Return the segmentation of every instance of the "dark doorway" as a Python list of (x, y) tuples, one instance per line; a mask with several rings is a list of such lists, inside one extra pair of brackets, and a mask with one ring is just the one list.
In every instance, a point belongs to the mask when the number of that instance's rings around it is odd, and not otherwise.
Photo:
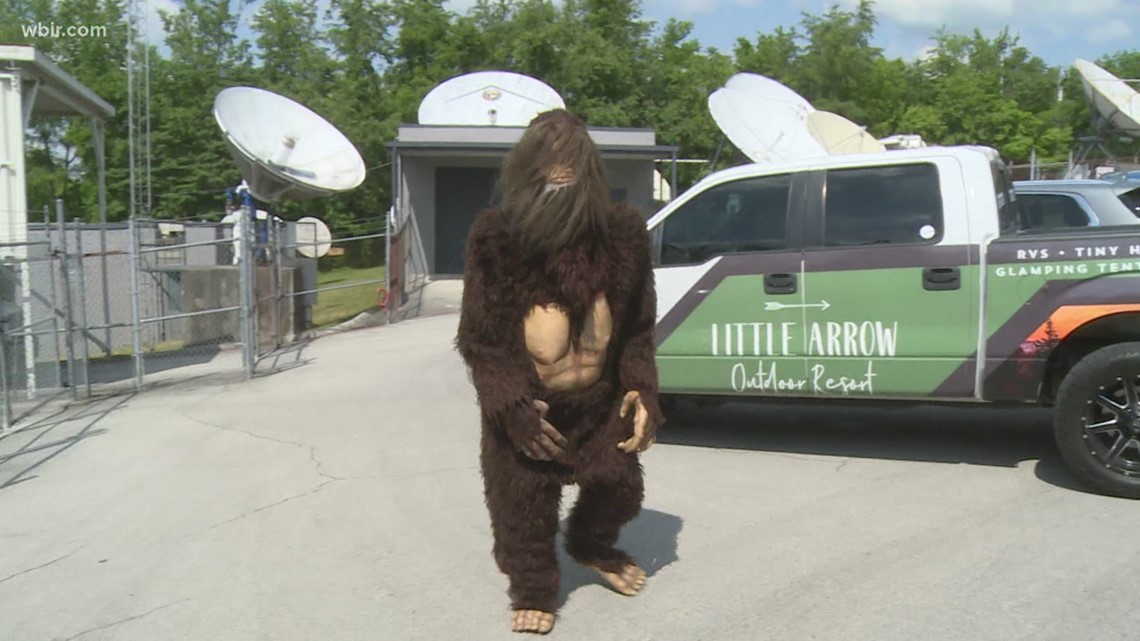
[(436, 214), (435, 275), (462, 275), (464, 266), (464, 249), (468, 232), (478, 213), (490, 205), (498, 172), (496, 168), (474, 168), (440, 167), (435, 170), (435, 196)]

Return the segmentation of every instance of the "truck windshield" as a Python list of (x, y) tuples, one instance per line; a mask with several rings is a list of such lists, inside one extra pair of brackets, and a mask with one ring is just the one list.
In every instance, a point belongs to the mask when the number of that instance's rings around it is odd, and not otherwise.
[(997, 203), (1000, 233), (1004, 235), (1016, 231), (1019, 227), (1018, 207), (1013, 194), (1008, 168), (1004, 165), (998, 157), (990, 161)]

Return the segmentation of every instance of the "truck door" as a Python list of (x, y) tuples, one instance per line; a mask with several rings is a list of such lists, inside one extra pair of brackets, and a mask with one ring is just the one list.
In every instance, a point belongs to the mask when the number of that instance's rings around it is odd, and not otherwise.
[(814, 396), (869, 396), (891, 398), (970, 398), (974, 392), (972, 369), (961, 366), (974, 357), (978, 342), (978, 270), (968, 235), (962, 172), (959, 160), (947, 157), (928, 161), (827, 171), (822, 189), (809, 193), (806, 214), (803, 291), (804, 296), (807, 376)]
[(655, 273), (658, 299), (657, 360), (661, 390), (676, 393), (801, 395), (805, 369), (803, 336), (794, 329), (801, 319), (802, 217), (793, 215), (802, 194), (798, 176), (783, 174), (738, 179), (711, 187), (683, 203), (651, 230), (658, 244), (658, 263)]

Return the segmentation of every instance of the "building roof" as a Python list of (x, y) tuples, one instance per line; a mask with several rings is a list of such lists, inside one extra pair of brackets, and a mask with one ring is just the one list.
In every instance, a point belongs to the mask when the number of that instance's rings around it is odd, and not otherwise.
[[(525, 131), (526, 127), (403, 125), (398, 129), (397, 140), (387, 143), (388, 148), (412, 155), (445, 155), (461, 154), (500, 155), (512, 149)], [(674, 154), (679, 147), (656, 144), (655, 131), (649, 129), (590, 127), (589, 133), (602, 154), (607, 157), (660, 157)]]
[(30, 46), (0, 45), (0, 73), (10, 70), (18, 71), (25, 83), (34, 83), (34, 89), (24, 89), (35, 92), (32, 110), (32, 116), (55, 117), (84, 117), (109, 118), (116, 112), (112, 106), (75, 78), (65, 72), (43, 54)]

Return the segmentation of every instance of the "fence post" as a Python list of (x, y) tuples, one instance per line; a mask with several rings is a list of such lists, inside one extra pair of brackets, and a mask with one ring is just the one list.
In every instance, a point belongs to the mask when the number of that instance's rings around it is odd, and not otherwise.
[(281, 230), (274, 216), (270, 215), (268, 224), (271, 231), (270, 242), (270, 248), (272, 264), (272, 294), (271, 302), (273, 311), (272, 316), (274, 349), (278, 349), (282, 345), (283, 339), (280, 332), (281, 322), (282, 281), (281, 268), (282, 256), (280, 239), (281, 235)]
[(67, 352), (68, 387), (70, 388), (72, 400), (77, 400), (78, 394), (76, 386), (75, 365), (75, 356), (73, 334), (74, 326), (72, 314), (71, 291), (68, 256), (67, 231), (64, 219), (64, 207), (62, 199), (56, 199), (56, 210), (57, 224), (61, 237), (61, 268), (64, 291), (65, 319), (65, 341)]
[(103, 323), (105, 327), (104, 336), (105, 353), (108, 358), (112, 357), (113, 347), (111, 323), (109, 280), (107, 261), (108, 255), (106, 230), (107, 224), (106, 220), (100, 220), (100, 246), (99, 250), (101, 273), (101, 289), (103, 301)]
[(83, 248), (82, 235), (83, 231), (80, 219), (75, 219), (74, 223), (76, 231), (77, 274), (79, 282), (80, 326), (79, 335), (82, 341), (82, 352), (83, 362), (82, 369), (86, 397), (91, 397), (91, 384), (89, 378), (89, 342), (87, 336), (88, 326), (86, 292), (87, 286), (84, 267), (85, 259)]
[(133, 357), (135, 385), (136, 389), (141, 390), (143, 384), (144, 368), (141, 344), (142, 323), (139, 296), (139, 279), (140, 261), (137, 219), (131, 218), (128, 223), (129, 235), (130, 278), (133, 340)]
[(0, 426), (0, 433), (6, 432), (10, 430), (12, 426), (12, 416), (8, 375), (9, 361), (7, 346), (8, 338), (6, 328), (0, 326), (0, 391), (3, 395), (2, 401), (0, 401), (0, 406), (2, 406), (2, 426)]
[(241, 316), (243, 360), (243, 367), (246, 379), (252, 378), (255, 358), (253, 354), (255, 347), (255, 332), (252, 327), (253, 317), (252, 302), (253, 294), (253, 277), (254, 271), (251, 262), (251, 237), (254, 232), (253, 224), (252, 207), (244, 204), (239, 215), (240, 224), (239, 253), (239, 281)]
[(55, 350), (53, 361), (56, 367), (56, 382), (62, 385), (63, 373), (59, 363), (62, 353), (60, 339), (59, 306), (56, 277), (57, 258), (51, 236), (50, 217), (49, 207), (44, 205), (44, 225), (47, 242), (48, 268), (51, 301), (50, 314), (52, 321), (53, 341)]
[(385, 325), (391, 325), (391, 301), (393, 297), (391, 281), (391, 230), (393, 219), (395, 216), (395, 204), (386, 212), (384, 225), (385, 233), (385, 253), (384, 257), (385, 273), (385, 281), (384, 285), (386, 294), (385, 306), (384, 310), (385, 314)]

